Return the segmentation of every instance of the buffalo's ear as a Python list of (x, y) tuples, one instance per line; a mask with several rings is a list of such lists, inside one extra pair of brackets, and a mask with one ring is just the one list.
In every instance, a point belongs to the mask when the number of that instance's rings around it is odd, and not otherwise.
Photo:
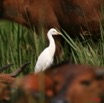
[(103, 79), (104, 81), (104, 68), (100, 68), (96, 69), (96, 76), (98, 80), (102, 80)]

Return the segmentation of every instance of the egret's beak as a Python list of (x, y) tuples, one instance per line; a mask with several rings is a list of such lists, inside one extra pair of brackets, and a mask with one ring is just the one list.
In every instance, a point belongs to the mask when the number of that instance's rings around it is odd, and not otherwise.
[(57, 32), (57, 35), (62, 35), (62, 33), (61, 32)]

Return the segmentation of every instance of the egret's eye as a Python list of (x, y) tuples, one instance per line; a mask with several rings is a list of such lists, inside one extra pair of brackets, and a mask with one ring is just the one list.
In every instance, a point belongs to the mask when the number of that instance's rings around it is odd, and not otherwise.
[(53, 31), (54, 34), (56, 31)]

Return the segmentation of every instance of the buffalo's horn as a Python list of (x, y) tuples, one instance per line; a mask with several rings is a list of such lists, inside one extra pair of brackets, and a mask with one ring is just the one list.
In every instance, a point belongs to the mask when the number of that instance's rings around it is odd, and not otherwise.
[(0, 73), (7, 69), (14, 64), (9, 64), (7, 65), (6, 65), (0, 68)]
[(26, 66), (30, 64), (28, 61), (27, 63), (23, 64), (20, 68), (16, 69), (13, 73), (10, 74), (11, 77), (15, 77), (19, 75), (26, 67)]

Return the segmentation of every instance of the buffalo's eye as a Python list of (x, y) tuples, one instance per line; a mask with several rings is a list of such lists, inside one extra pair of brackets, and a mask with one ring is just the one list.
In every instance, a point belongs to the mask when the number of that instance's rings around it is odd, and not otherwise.
[(80, 82), (82, 86), (83, 85), (86, 86), (90, 86), (92, 82), (91, 80), (84, 80)]

